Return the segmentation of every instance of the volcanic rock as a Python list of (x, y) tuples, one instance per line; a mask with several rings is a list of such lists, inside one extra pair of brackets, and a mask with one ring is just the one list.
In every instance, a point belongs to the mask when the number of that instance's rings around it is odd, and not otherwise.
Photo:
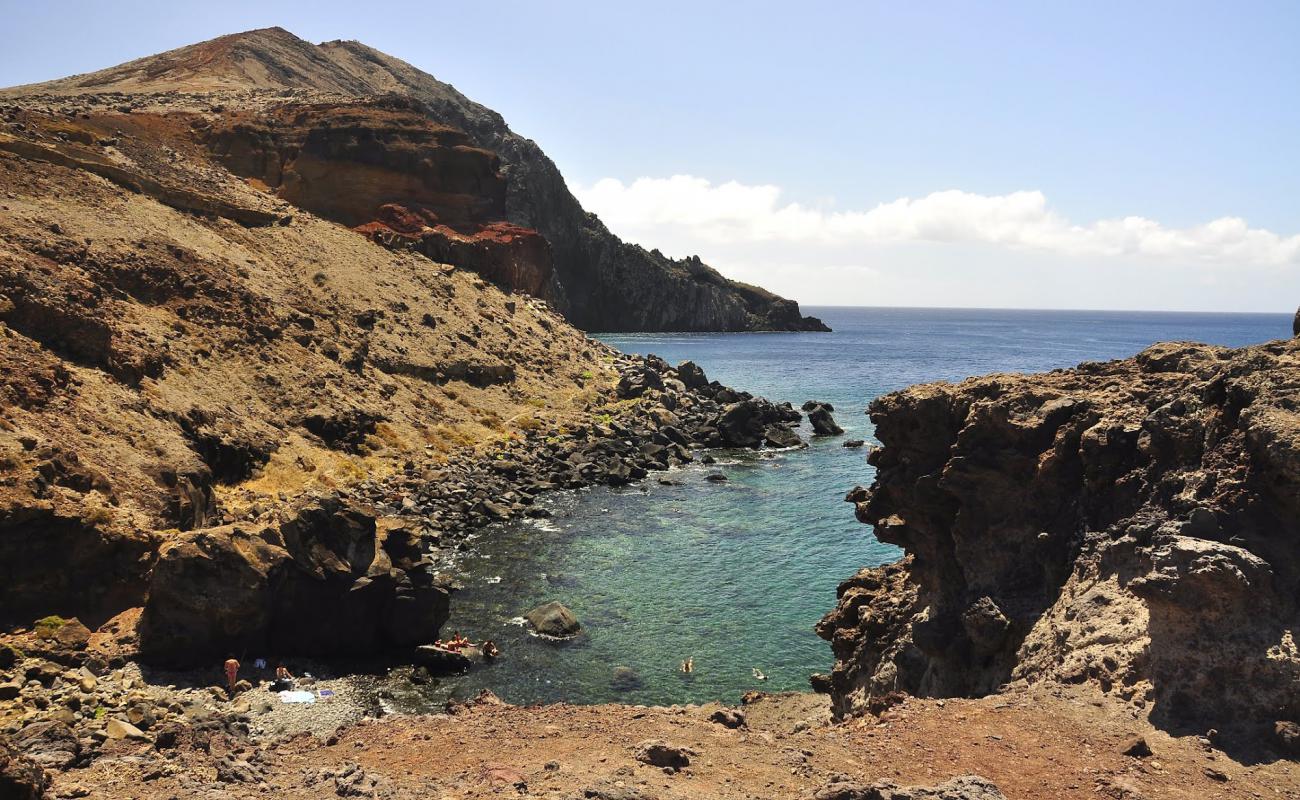
[(698, 755), (696, 751), (684, 746), (674, 745), (661, 740), (645, 740), (635, 746), (633, 753), (635, 759), (643, 763), (658, 767), (680, 769), (690, 765), (690, 757)]
[(557, 601), (551, 601), (532, 609), (523, 616), (534, 631), (540, 634), (557, 638), (569, 638), (577, 635), (581, 630), (581, 626), (575, 615), (565, 606)]
[(1143, 708), (1158, 726), (1177, 732), (1215, 728), (1251, 738), (1273, 728), (1276, 709), (1300, 707), (1294, 675), (1300, 671), (1296, 653), (1277, 649), (1279, 631), (1296, 629), (1300, 562), (1289, 543), (1300, 539), (1300, 420), (1291, 409), (1292, 386), (1300, 380), (1300, 340), (1285, 340), (1237, 350), (1184, 343), (1157, 344), (1133, 358), (1032, 376), (1002, 375), (914, 387), (875, 400), (869, 412), (883, 446), (869, 455), (877, 477), (870, 490), (849, 494), (859, 519), (875, 526), (877, 539), (903, 547), (907, 556), (898, 563), (864, 570), (840, 586), (838, 607), (817, 628), (838, 657), (831, 681), (836, 714), (869, 708), (872, 698), (896, 690), (926, 696), (981, 695), (1017, 680), (1082, 684)]
[(845, 431), (837, 424), (831, 414), (832, 408), (829, 404), (813, 402), (811, 409), (805, 402), (805, 409), (808, 414), (808, 418), (816, 435), (839, 435)]

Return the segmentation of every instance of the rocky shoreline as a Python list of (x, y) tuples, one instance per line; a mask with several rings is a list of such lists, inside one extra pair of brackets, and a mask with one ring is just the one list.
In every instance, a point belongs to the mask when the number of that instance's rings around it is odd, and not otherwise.
[[(330, 496), (304, 496), (274, 522), (255, 510), (218, 528), (181, 533), (161, 551), (143, 610), (119, 616), (93, 633), (76, 620), (45, 620), (48, 630), (17, 630), (4, 637), (8, 665), (0, 664), (0, 685), (7, 712), (0, 721), (16, 752), (54, 770), (86, 765), (113, 739), (168, 742), (181, 729), (247, 736), (252, 731), (283, 733), (325, 729), (381, 713), (374, 691), (354, 691), (346, 663), (351, 659), (372, 676), (390, 664), (410, 664), (414, 647), (434, 640), (454, 598), (454, 556), (476, 529), (513, 518), (546, 514), (533, 501), (546, 492), (600, 484), (620, 486), (709, 455), (709, 448), (792, 447), (803, 443), (792, 425), (802, 418), (798, 411), (710, 381), (698, 366), (688, 361), (673, 367), (657, 357), (628, 356), (609, 351), (621, 375), (617, 386), (592, 406), (593, 423), (569, 429), (537, 428), (481, 452), (468, 451), (437, 470), (362, 483)], [(293, 717), (260, 682), (232, 700), (218, 685), (214, 667), (225, 653), (276, 652), (290, 658), (319, 657), (323, 674), (343, 666), (344, 672), (318, 687), (330, 688), (332, 714)], [(377, 584), (385, 588), (395, 606), (374, 602)], [(295, 620), (292, 634), (283, 629), (285, 619)], [(231, 586), (230, 575), (245, 577)]]

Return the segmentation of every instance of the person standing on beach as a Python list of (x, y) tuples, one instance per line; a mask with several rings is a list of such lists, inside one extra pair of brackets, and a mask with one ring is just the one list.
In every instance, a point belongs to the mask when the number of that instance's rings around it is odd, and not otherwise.
[(228, 686), (229, 695), (233, 698), (236, 692), (236, 685), (238, 678), (238, 671), (240, 667), (240, 662), (231, 654), (224, 663), (224, 668)]

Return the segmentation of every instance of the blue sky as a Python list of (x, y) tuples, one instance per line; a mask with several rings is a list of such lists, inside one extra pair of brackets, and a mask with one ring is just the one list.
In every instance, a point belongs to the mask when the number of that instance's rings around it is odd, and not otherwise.
[[(199, 4), (178, 15), (173, 4), (118, 2), (7, 4), (0, 40), (0, 84), (9, 85), (87, 71), (236, 30), (279, 24), (311, 41), (352, 37), (411, 62), (504, 114), (512, 127), (542, 144), (582, 199), (620, 234), (678, 256), (696, 252), (727, 272), (813, 302), (1285, 310), (1300, 300), (1300, 26), (1299, 3), (812, 3), (793, 14), (790, 3), (493, 3), (242, 3)], [(1243, 226), (1204, 226), (1221, 218), (1243, 219)], [(1142, 223), (1106, 225), (1128, 217)]]

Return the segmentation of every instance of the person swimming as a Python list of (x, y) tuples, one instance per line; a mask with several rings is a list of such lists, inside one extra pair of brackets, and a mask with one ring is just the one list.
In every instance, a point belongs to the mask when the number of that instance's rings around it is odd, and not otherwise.
[(753, 677), (759, 681), (763, 681), (767, 680), (767, 676), (763, 673), (755, 666), (752, 670)]
[(688, 674), (693, 673), (694, 666), (693, 663), (693, 655), (681, 662), (680, 671), (684, 674)]
[(484, 659), (491, 660), (496, 658), (501, 652), (492, 640), (485, 640), (481, 646), (481, 651)]

